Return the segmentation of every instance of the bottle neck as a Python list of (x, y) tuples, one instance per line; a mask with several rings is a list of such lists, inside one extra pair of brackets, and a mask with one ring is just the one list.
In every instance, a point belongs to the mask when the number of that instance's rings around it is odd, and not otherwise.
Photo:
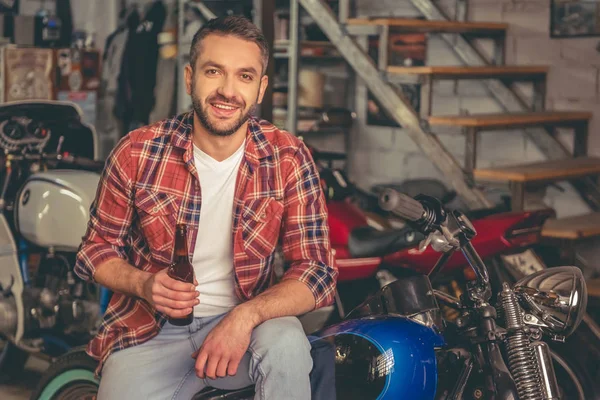
[(188, 253), (186, 236), (186, 232), (184, 228), (178, 227), (176, 232), (175, 245), (175, 259), (179, 260), (185, 257), (187, 259), (188, 257)]

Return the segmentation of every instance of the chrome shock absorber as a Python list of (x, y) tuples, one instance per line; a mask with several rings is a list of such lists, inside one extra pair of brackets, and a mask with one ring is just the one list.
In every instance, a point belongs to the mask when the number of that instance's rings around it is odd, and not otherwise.
[(529, 338), (525, 330), (522, 313), (515, 294), (505, 282), (502, 293), (502, 306), (506, 322), (507, 336), (507, 348), (509, 369), (515, 381), (520, 400), (542, 400), (543, 396), (541, 388), (541, 381), (534, 350)]

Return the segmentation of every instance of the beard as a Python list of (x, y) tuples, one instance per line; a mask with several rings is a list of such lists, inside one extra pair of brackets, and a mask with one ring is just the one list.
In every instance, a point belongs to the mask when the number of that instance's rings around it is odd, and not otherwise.
[[(219, 94), (215, 94), (208, 97), (203, 107), (202, 102), (195, 92), (195, 83), (192, 86), (192, 93), (191, 95), (193, 108), (197, 116), (199, 121), (208, 132), (216, 136), (226, 137), (233, 134), (246, 122), (256, 109), (257, 103), (255, 102), (247, 109), (245, 113), (243, 112), (245, 104), (234, 99), (229, 99)], [(226, 126), (217, 127), (217, 126), (209, 120), (208, 109), (213, 101), (218, 101), (230, 104), (237, 107), (242, 111), (242, 115), (235, 121), (231, 122)]]

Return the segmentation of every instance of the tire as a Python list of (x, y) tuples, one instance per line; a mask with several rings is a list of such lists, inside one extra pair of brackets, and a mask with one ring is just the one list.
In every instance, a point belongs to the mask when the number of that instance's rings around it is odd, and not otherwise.
[(600, 348), (597, 338), (588, 330), (586, 325), (582, 323), (576, 331), (571, 336), (567, 338), (565, 343), (546, 341), (550, 347), (554, 363), (555, 372), (559, 386), (568, 379), (576, 378), (583, 391), (585, 400), (600, 400), (600, 368), (598, 364), (598, 359), (600, 352)]
[(561, 356), (555, 352), (551, 350), (552, 361), (558, 385), (559, 393), (559, 398), (567, 400), (584, 400), (593, 399), (596, 397), (589, 397), (589, 387), (587, 391), (580, 377), (581, 375), (574, 370), (571, 364)]
[(99, 380), (94, 377), (94, 372), (98, 364), (98, 362), (86, 354), (83, 347), (78, 347), (58, 358), (43, 375), (30, 400), (93, 400), (97, 394), (99, 385)]
[(30, 355), (25, 351), (19, 348), (11, 342), (0, 337), (0, 384), (21, 374)]

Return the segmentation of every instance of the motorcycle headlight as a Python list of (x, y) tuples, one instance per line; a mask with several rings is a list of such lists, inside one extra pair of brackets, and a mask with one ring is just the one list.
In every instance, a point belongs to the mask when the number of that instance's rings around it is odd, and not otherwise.
[(542, 329), (548, 333), (565, 337), (573, 333), (580, 323), (586, 310), (587, 302), (587, 290), (585, 281), (580, 268), (571, 266), (546, 269), (530, 275), (516, 283), (514, 290), (520, 298), (525, 309), (536, 317), (543, 326)]

